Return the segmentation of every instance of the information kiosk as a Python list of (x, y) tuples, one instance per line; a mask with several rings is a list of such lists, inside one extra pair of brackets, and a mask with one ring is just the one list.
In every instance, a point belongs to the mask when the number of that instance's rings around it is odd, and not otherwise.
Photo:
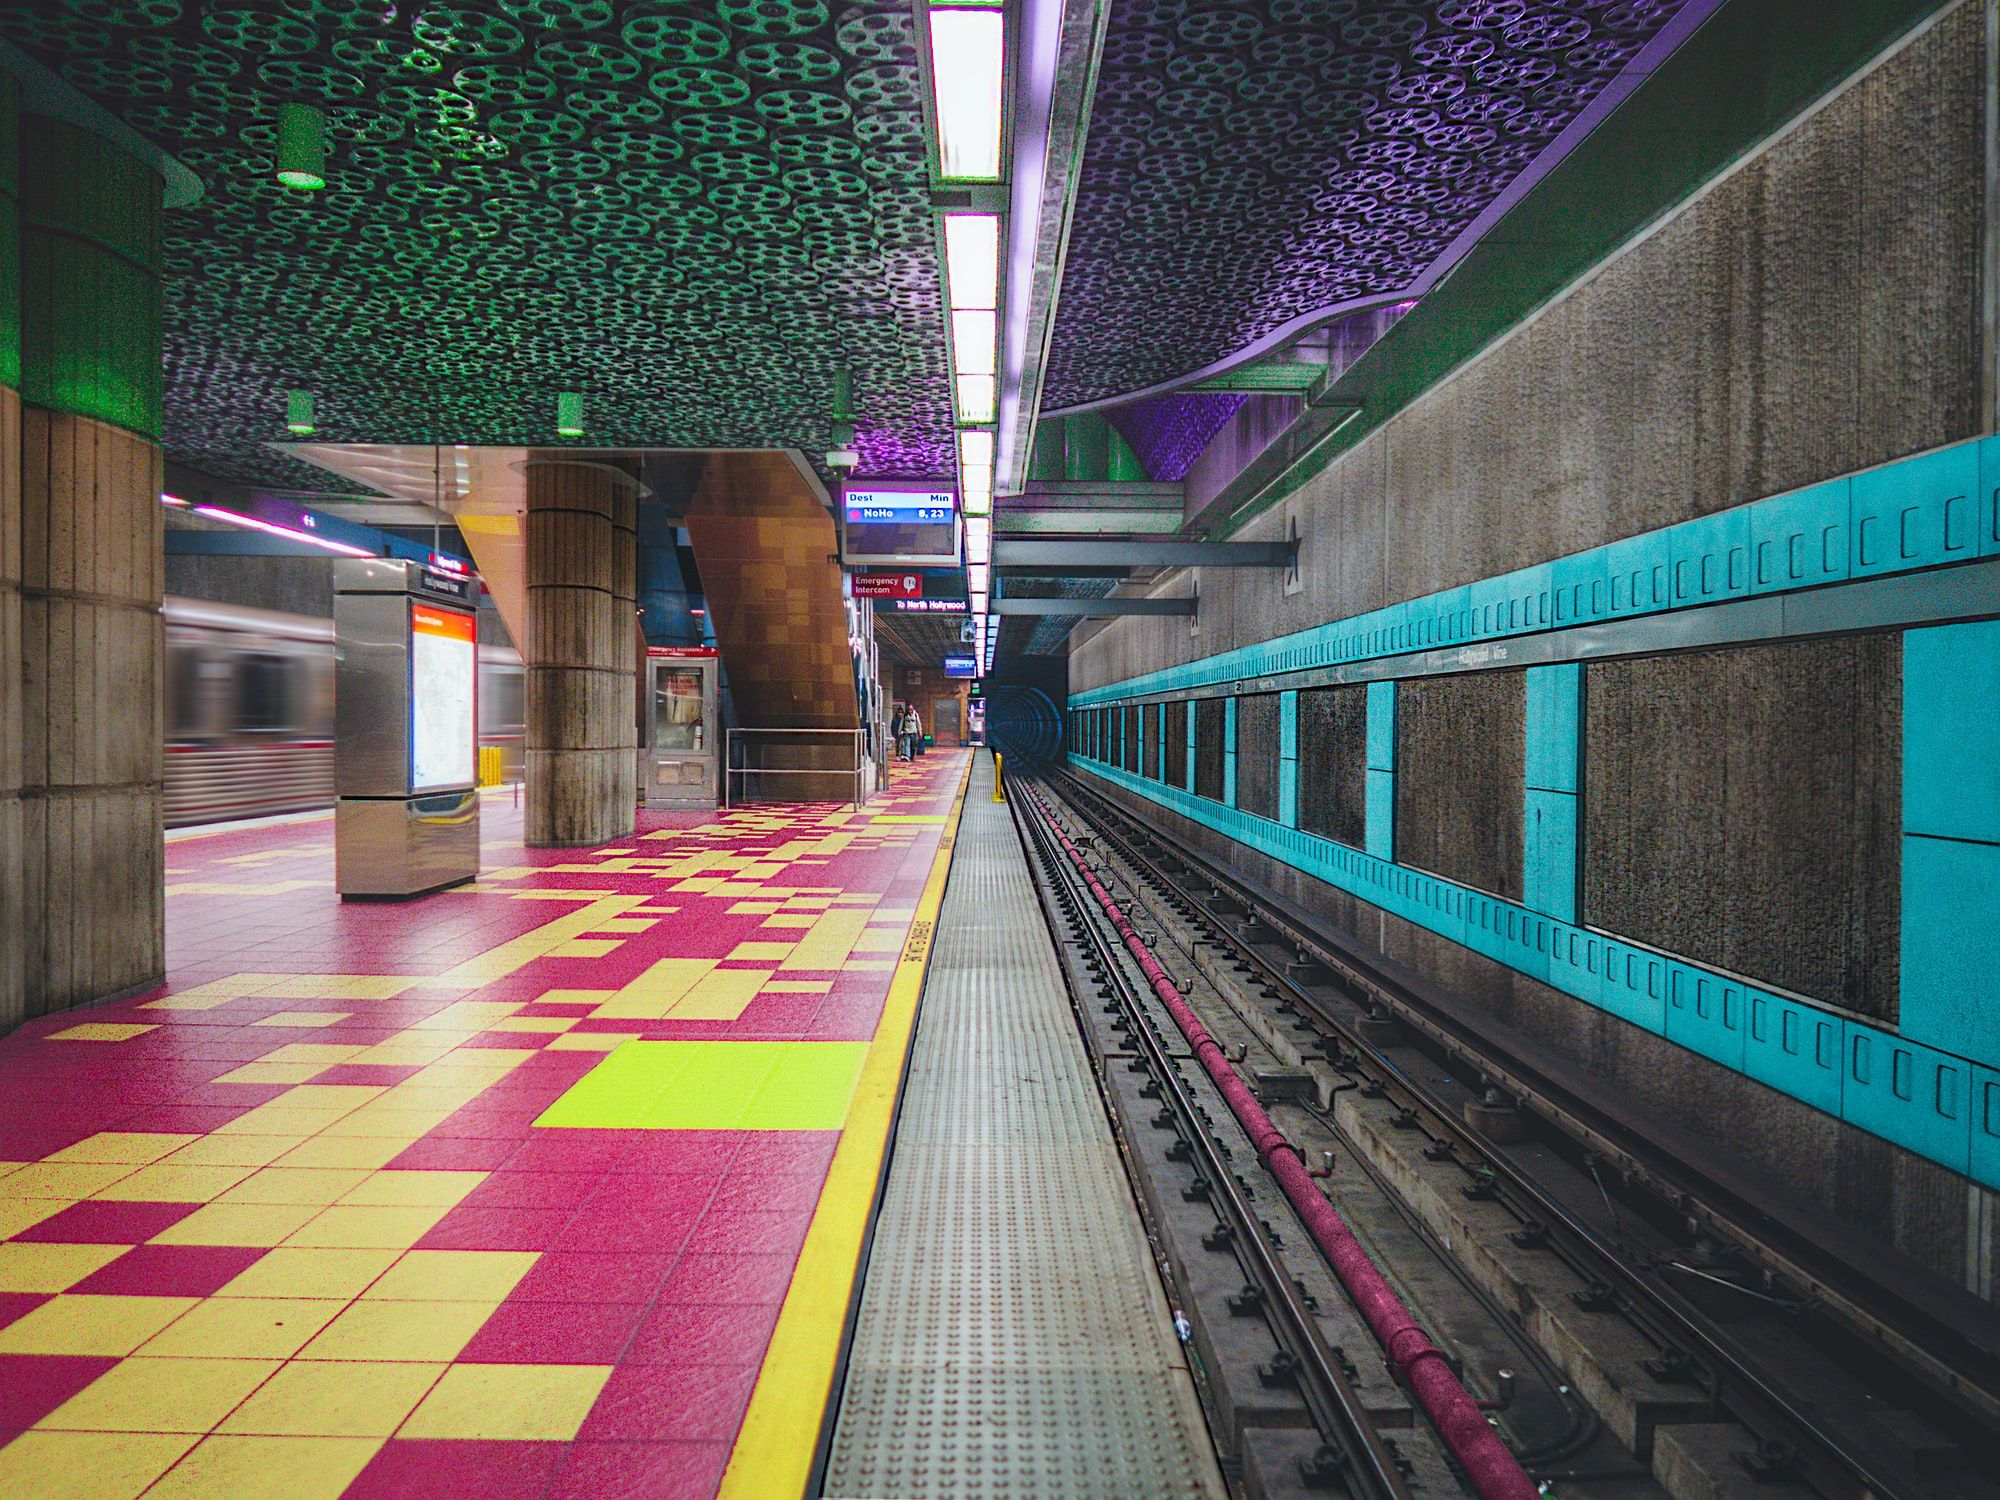
[(480, 831), (477, 780), (477, 583), (472, 575), (405, 560), (339, 560), (335, 573), (336, 887), (342, 898), (403, 898), (470, 881), (479, 871)]
[(651, 646), (647, 648), (646, 687), (640, 749), (640, 781), (644, 805), (654, 808), (714, 808), (718, 802), (718, 773), (721, 736), (719, 697), (719, 659), (715, 647)]

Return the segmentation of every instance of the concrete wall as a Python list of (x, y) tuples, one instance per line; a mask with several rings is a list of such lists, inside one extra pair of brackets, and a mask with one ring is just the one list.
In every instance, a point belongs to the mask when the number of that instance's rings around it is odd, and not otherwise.
[[(1508, 571), (1990, 430), (1981, 273), (1987, 115), (1984, 9), (1964, 3), (1942, 15), (1354, 447), (1289, 499), (1239, 532), (1240, 540), (1278, 540), (1298, 518), (1303, 588), (1288, 596), (1278, 578), (1248, 569), (1202, 575), (1200, 620), (1125, 618), (1078, 637), (1070, 680), (1078, 691)], [(1621, 1086), (1636, 1105), (1694, 1130), (1955, 1280), (1968, 1278), (1967, 1216), (1983, 1196), (1964, 1179), (1241, 848), (1232, 861)], [(1773, 679), (1762, 653), (1736, 651), (1720, 662), (1670, 657), (1649, 665), (1650, 692), (1670, 697), (1692, 735), (1784, 761), (1812, 728), (1784, 715), (1730, 716)], [(1828, 701), (1869, 701), (1875, 679), (1861, 663), (1824, 685)], [(1704, 793), (1686, 781), (1660, 786), (1659, 818), (1692, 809)], [(1672, 854), (1653, 874), (1655, 891), (1708, 877)], [(1850, 828), (1842, 857), (1865, 865), (1867, 830)], [(1675, 949), (1700, 923), (1678, 919), (1654, 940)], [(1850, 786), (1868, 752), (1858, 744), (1845, 762)], [(1145, 816), (1186, 829), (1174, 816), (1147, 803)], [(1676, 747), (1648, 751), (1666, 765)]]

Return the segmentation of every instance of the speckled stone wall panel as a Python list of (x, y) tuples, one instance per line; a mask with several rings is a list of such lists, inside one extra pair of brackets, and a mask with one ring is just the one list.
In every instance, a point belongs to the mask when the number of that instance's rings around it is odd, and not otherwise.
[(1278, 818), (1279, 694), (1258, 694), (1237, 698), (1237, 806), (1244, 811), (1274, 820)]
[(1519, 671), (1490, 671), (1404, 681), (1397, 686), (1395, 860), (1517, 902), (1522, 894), (1525, 674)]
[(1366, 686), (1355, 686), (1301, 690), (1298, 701), (1299, 827), (1358, 849), (1364, 847), (1366, 772)]
[(1224, 740), (1226, 699), (1207, 699), (1192, 705), (1195, 716), (1195, 746), (1194, 789), (1199, 796), (1221, 802), (1224, 792), (1225, 751)]
[(1901, 637), (1889, 633), (1592, 664), (1586, 678), (1583, 917), (1588, 924), (1796, 993), (1892, 1023), (1897, 1019), (1901, 794)]

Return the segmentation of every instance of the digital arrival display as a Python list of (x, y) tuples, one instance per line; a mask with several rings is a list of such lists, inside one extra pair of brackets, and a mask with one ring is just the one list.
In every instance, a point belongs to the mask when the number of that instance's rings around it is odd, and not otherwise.
[(410, 663), (410, 786), (415, 793), (471, 786), (477, 782), (477, 738), (476, 725), (477, 641), (474, 615), (455, 610), (435, 608), (412, 601)]
[(850, 566), (881, 566), (899, 569), (928, 566), (951, 567), (958, 565), (958, 498), (950, 486), (919, 481), (905, 484), (860, 484), (846, 490), (842, 499), (843, 562)]

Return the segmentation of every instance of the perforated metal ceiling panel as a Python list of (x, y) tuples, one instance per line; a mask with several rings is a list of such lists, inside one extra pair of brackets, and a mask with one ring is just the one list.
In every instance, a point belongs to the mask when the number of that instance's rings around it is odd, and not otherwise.
[[(459, 4), (382, 0), (45, 0), (0, 8), (0, 32), (188, 165), (206, 184), (201, 202), (167, 216), (167, 444), (174, 457), (234, 478), (310, 483), (325, 476), (271, 457), (261, 445), (282, 438), (285, 391), (315, 391), (321, 441), (551, 443), (556, 392), (582, 390), (591, 444), (825, 449), (833, 370), (852, 369), (865, 469), (890, 475), (950, 472), (950, 417), (913, 22), (907, 0), (704, 0), (496, 0)], [(325, 192), (296, 193), (273, 180), (276, 105), (295, 99), (327, 107), (330, 160)]]
[(1043, 397), (1052, 409), (1137, 393), (1251, 350), (1300, 318), (1417, 287), (1445, 251), (1592, 105), (1616, 96), (1636, 58), (1674, 24), (1714, 10), (1715, 0), (1115, 0), (1104, 50)]

